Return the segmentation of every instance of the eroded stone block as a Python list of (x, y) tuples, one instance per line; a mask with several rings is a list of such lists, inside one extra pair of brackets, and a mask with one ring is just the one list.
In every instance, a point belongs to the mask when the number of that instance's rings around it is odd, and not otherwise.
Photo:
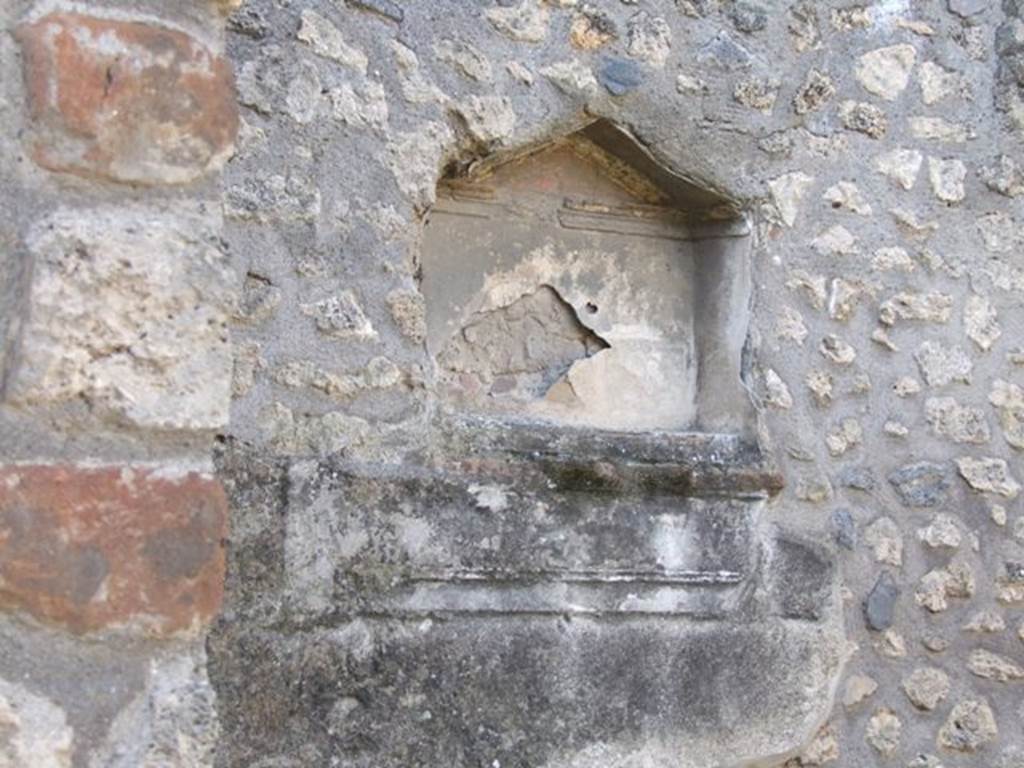
[[(828, 549), (780, 531), (764, 543), (756, 523), (765, 501), (756, 498), (698, 497), (578, 484), (555, 490), (523, 460), (502, 473), (477, 461), (477, 472), (407, 467), (379, 476), (337, 459), (291, 462), (284, 488), (283, 551), (266, 548), (261, 567), (284, 573), (271, 598), (288, 618), (286, 634), (238, 621), (220, 624), (211, 640), (213, 672), (232, 732), (229, 750), (241, 762), (260, 754), (320, 761), (329, 755), (374, 768), (501, 763), (545, 766), (640, 765), (705, 768), (787, 756), (814, 737), (829, 710), (834, 682), (843, 661), (836, 571)], [(244, 498), (279, 492), (254, 483), (245, 462), (232, 473)], [(326, 681), (307, 697), (286, 680)]]
[(28, 310), (12, 360), (12, 374), (4, 390), (5, 401), (23, 407), (54, 406), (80, 397), (99, 415), (138, 427), (173, 430), (218, 428), (227, 423), (232, 365), (227, 326), (233, 300), (233, 279), (214, 237), (217, 222), (190, 209), (163, 214), (131, 207), (58, 212), (35, 225), (25, 241), (33, 263)]

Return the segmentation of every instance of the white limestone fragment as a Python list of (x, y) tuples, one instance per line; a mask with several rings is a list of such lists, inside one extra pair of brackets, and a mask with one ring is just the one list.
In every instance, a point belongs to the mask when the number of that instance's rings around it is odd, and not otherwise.
[(539, 73), (546, 77), (562, 92), (572, 95), (590, 92), (596, 89), (598, 85), (597, 81), (591, 69), (582, 62), (576, 59), (555, 63), (541, 69)]
[(832, 377), (828, 372), (817, 370), (812, 370), (805, 377), (805, 383), (819, 405), (827, 405), (831, 400), (833, 396), (834, 381)]
[(977, 408), (961, 405), (952, 397), (928, 398), (925, 404), (926, 417), (936, 434), (947, 438), (956, 443), (984, 444), (990, 440), (990, 430), (983, 411)]
[(316, 68), (309, 61), (301, 63), (298, 74), (289, 82), (284, 101), (284, 105), (289, 116), (298, 123), (302, 125), (308, 124), (319, 117), (327, 102), (324, 97), (322, 85)]
[(506, 69), (513, 78), (526, 85), (532, 85), (534, 81), (534, 75), (527, 67), (520, 62), (513, 60), (506, 63)]
[(1003, 496), (1011, 499), (1016, 497), (1020, 490), (1020, 486), (1010, 473), (1008, 463), (1003, 459), (987, 457), (978, 458), (972, 457), (962, 457), (955, 460), (961, 475), (971, 488), (982, 493), (991, 493)]
[(963, 315), (964, 326), (966, 335), (983, 351), (989, 350), (1002, 334), (1002, 330), (998, 322), (997, 313), (989, 298), (973, 294), (968, 297), (965, 303)]
[(313, 10), (307, 9), (302, 11), (300, 18), (300, 27), (296, 35), (299, 40), (309, 44), (315, 53), (326, 58), (336, 61), (365, 75), (368, 67), (368, 59), (364, 53), (348, 45), (339, 29), (327, 19)]
[(386, 161), (395, 178), (400, 190), (418, 207), (427, 207), (435, 201), (438, 177), (447, 148), (453, 141), (452, 133), (446, 125), (430, 121), (418, 130), (393, 134), (386, 150)]
[(772, 406), (784, 410), (791, 408), (793, 404), (793, 400), (789, 388), (774, 369), (769, 368), (765, 372), (764, 376), (766, 393), (766, 402)]
[(905, 273), (913, 272), (916, 268), (916, 264), (904, 248), (897, 246), (877, 248), (872, 255), (871, 268), (878, 271), (897, 271)]
[(918, 150), (902, 149), (895, 149), (875, 157), (874, 166), (876, 170), (894, 181), (906, 190), (912, 189), (915, 183), (923, 161), (923, 156)]
[(77, 398), (88, 403), (96, 413), (150, 429), (217, 429), (228, 423), (232, 362), (227, 326), (236, 303), (234, 278), (226, 256), (215, 244), (221, 221), (193, 206), (173, 206), (168, 213), (124, 205), (83, 211), (62, 209), (40, 221), (27, 235), (26, 245), (33, 258), (33, 277), (22, 322), (20, 352), (7, 372), (6, 401), (25, 406), (54, 406)]
[(866, 198), (856, 184), (846, 181), (840, 181), (826, 190), (822, 197), (836, 209), (844, 209), (860, 215), (867, 216), (872, 215), (872, 209)]
[(701, 79), (685, 74), (679, 74), (676, 79), (676, 89), (679, 94), (692, 94), (706, 92), (707, 86)]
[(400, 71), (402, 96), (409, 104), (443, 103), (449, 99), (436, 85), (424, 76), (420, 67), (418, 58), (413, 50), (396, 40), (391, 42), (391, 46)]
[(1006, 682), (1024, 679), (1024, 668), (1012, 660), (1008, 658), (984, 649), (975, 649), (969, 656), (967, 666), (970, 672), (979, 677), (998, 682)]
[(483, 96), (471, 95), (456, 103), (454, 109), (463, 120), (470, 135), (475, 140), (486, 144), (495, 143), (501, 144), (509, 140), (513, 133), (517, 119), (509, 98), (505, 96)]
[(902, 724), (896, 713), (889, 709), (884, 708), (877, 711), (868, 722), (865, 733), (865, 741), (884, 757), (892, 755), (899, 747), (902, 729)]
[(850, 365), (856, 358), (856, 350), (848, 343), (834, 335), (826, 335), (822, 340), (819, 350), (826, 358), (839, 365)]
[(962, 535), (956, 519), (947, 513), (940, 513), (935, 515), (929, 525), (918, 530), (918, 539), (932, 549), (956, 549), (961, 545)]
[(775, 330), (775, 335), (780, 339), (792, 340), (801, 346), (809, 333), (800, 313), (792, 307), (783, 306), (776, 315)]
[(813, 177), (798, 171), (783, 175), (769, 182), (769, 187), (776, 207), (780, 214), (783, 221), (787, 226), (792, 227), (796, 219), (801, 201), (814, 181)]
[(654, 16), (645, 11), (641, 11), (630, 19), (628, 27), (628, 36), (627, 51), (630, 56), (646, 63), (652, 67), (660, 69), (664, 67), (667, 59), (671, 52), (672, 40), (671, 28), (663, 18)]
[(923, 293), (900, 292), (880, 304), (879, 313), (879, 319), (883, 324), (891, 326), (898, 320), (910, 320), (937, 323), (946, 323), (950, 318), (952, 311), (953, 299), (951, 295), (937, 292)]
[(915, 378), (908, 376), (904, 376), (897, 379), (892, 386), (894, 392), (898, 397), (905, 398), (919, 393), (922, 389), (920, 382)]
[(317, 329), (328, 335), (344, 339), (375, 339), (377, 334), (352, 291), (347, 290), (317, 301), (299, 305), (302, 313), (315, 319)]
[(486, 56), (474, 46), (463, 41), (451, 39), (443, 39), (433, 46), (437, 59), (450, 65), (464, 76), (478, 82), (489, 82), (492, 78), (492, 67)]
[(954, 381), (970, 384), (973, 362), (963, 349), (958, 346), (949, 346), (933, 341), (926, 341), (921, 344), (915, 354), (915, 359), (927, 384), (934, 387), (943, 386)]
[(384, 87), (381, 83), (370, 80), (357, 88), (348, 83), (344, 83), (339, 87), (331, 90), (328, 95), (331, 103), (331, 113), (334, 118), (353, 126), (383, 129), (388, 125), (389, 108)]
[(908, 119), (911, 133), (916, 139), (937, 141), (947, 143), (964, 143), (971, 137), (967, 128), (960, 124), (951, 122), (943, 118), (934, 116), (915, 116)]
[(899, 527), (890, 517), (881, 517), (870, 525), (865, 531), (865, 541), (872, 550), (875, 561), (897, 567), (902, 566), (903, 548), (903, 538)]
[(906, 426), (899, 422), (894, 420), (887, 420), (882, 427), (885, 434), (891, 437), (901, 438), (905, 437), (909, 434), (909, 430)]
[(907, 86), (912, 68), (916, 60), (916, 49), (910, 44), (899, 44), (874, 50), (862, 55), (857, 61), (854, 68), (855, 77), (866, 90), (889, 101), (895, 100)]
[(986, 250), (995, 253), (1007, 253), (1019, 246), (1022, 239), (1020, 228), (1014, 218), (1000, 211), (985, 214), (977, 218), (976, 225), (981, 236)]
[(914, 212), (899, 208), (894, 208), (889, 211), (900, 228), (907, 237), (919, 240), (926, 240), (940, 228), (937, 220), (923, 220)]
[(863, 431), (860, 422), (853, 418), (846, 418), (841, 421), (839, 425), (826, 435), (826, 446), (830, 454), (835, 457), (842, 455), (863, 442)]
[(1024, 389), (1012, 383), (997, 378), (993, 383), (989, 397), (989, 401), (996, 409), (1004, 437), (1008, 444), (1017, 449), (1024, 449)]
[(925, 667), (919, 667), (902, 680), (903, 689), (910, 701), (916, 708), (927, 711), (934, 710), (948, 695), (950, 688), (950, 680), (948, 675), (940, 669)]
[(922, 96), (922, 100), (925, 105), (932, 105), (952, 95), (960, 93), (963, 87), (963, 78), (959, 73), (948, 70), (933, 62), (928, 61), (921, 64), (918, 70), (918, 75)]
[(964, 184), (966, 177), (966, 167), (962, 161), (956, 158), (947, 159), (928, 157), (928, 171), (933, 193), (939, 200), (949, 203), (959, 203), (964, 199), (966, 194)]
[(824, 308), (826, 300), (826, 281), (823, 275), (812, 274), (802, 269), (791, 270), (785, 286), (792, 290), (802, 292), (814, 308), (819, 310)]
[(824, 231), (811, 241), (811, 247), (821, 255), (851, 255), (859, 252), (856, 237), (841, 225), (836, 224)]
[(834, 278), (831, 283), (831, 290), (829, 294), (827, 303), (829, 316), (834, 320), (843, 321), (848, 320), (862, 297), (871, 295), (871, 289), (859, 280), (848, 280), (844, 278)]
[(993, 609), (980, 611), (972, 616), (972, 618), (964, 625), (963, 630), (971, 632), (989, 634), (1000, 633), (1006, 629), (1006, 622), (1000, 613)]
[(485, 509), (492, 512), (499, 513), (507, 509), (509, 504), (508, 489), (500, 484), (473, 484), (468, 487), (468, 491), (473, 495), (478, 508)]
[(518, 5), (506, 7), (498, 6), (487, 11), (485, 15), (488, 20), (497, 30), (511, 39), (516, 41), (534, 43), (541, 42), (546, 38), (548, 30), (549, 13), (547, 5), (533, 0), (524, 0)]
[(851, 676), (847, 679), (842, 699), (843, 703), (846, 708), (852, 708), (872, 695), (878, 688), (877, 682), (872, 678), (867, 675), (856, 674)]
[(938, 734), (938, 743), (948, 749), (962, 752), (973, 753), (997, 737), (998, 729), (994, 715), (988, 703), (983, 699), (977, 700), (964, 700), (954, 706)]

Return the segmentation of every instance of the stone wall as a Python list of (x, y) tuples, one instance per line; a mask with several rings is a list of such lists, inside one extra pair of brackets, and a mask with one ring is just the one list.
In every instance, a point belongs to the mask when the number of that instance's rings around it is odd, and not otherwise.
[[(1024, 466), (1024, 150), (1024, 5), (1016, 0), (761, 2), (741, 0), (181, 0), (8, 0), (0, 11), (0, 305), (0, 766), (524, 766), (994, 766), (1024, 766)], [(651, 166), (685, 179), (699, 204), (722, 200), (750, 226), (749, 313), (730, 302), (694, 304), (743, 351), (723, 388), (704, 386), (720, 435), (684, 441), (675, 455), (645, 435), (556, 434), (450, 423), (428, 343), (421, 247), (438, 186), (575, 133), (599, 120), (627, 131)], [(743, 496), (755, 577), (734, 623), (715, 624), (721, 603), (701, 598), (668, 612), (564, 611), (564, 593), (525, 596), (559, 608), (519, 617), (513, 596), (466, 619), (400, 602), (374, 603), (419, 557), (498, 558), (506, 569), (547, 556), (536, 535), (565, 540), (628, 567), (632, 499), (670, 520), (683, 508), (697, 549), (717, 555), (726, 495)], [(575, 311), (559, 366), (592, 353)]]

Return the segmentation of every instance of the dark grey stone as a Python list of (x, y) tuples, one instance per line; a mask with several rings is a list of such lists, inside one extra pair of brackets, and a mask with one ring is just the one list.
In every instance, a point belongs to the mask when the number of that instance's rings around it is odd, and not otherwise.
[(634, 61), (615, 57), (611, 57), (604, 60), (598, 72), (598, 78), (602, 85), (614, 96), (620, 96), (640, 86), (644, 79), (644, 74), (640, 66)]
[(861, 466), (853, 466), (845, 468), (841, 471), (838, 479), (841, 486), (855, 490), (869, 492), (874, 490), (876, 486), (876, 481), (874, 474), (870, 468)]
[(949, 470), (945, 465), (923, 461), (907, 465), (889, 475), (888, 480), (893, 487), (903, 504), (913, 507), (934, 507), (946, 502), (952, 482)]
[(959, 16), (966, 18), (978, 14), (995, 5), (991, 0), (949, 0), (948, 5), (950, 11)]
[(703, 46), (698, 52), (698, 60), (705, 61), (712, 61), (726, 70), (737, 70), (749, 67), (752, 62), (752, 56), (748, 50), (736, 42), (726, 32), (719, 32), (714, 38)]
[(899, 590), (893, 578), (887, 571), (883, 571), (879, 577), (864, 603), (864, 612), (867, 625), (871, 630), (882, 631), (889, 628), (893, 624), (895, 602), (899, 594)]
[(852, 514), (848, 509), (840, 508), (833, 511), (832, 516), (832, 521), (835, 533), (835, 539), (838, 545), (844, 549), (852, 551), (856, 545), (856, 529)]
[(774, 543), (769, 576), (777, 613), (789, 619), (820, 620), (829, 603), (829, 595), (834, 583), (834, 561), (821, 546), (780, 531)]
[(256, 39), (266, 38), (270, 32), (270, 26), (263, 12), (247, 4), (237, 9), (228, 19), (227, 24), (228, 29), (235, 33)]
[(737, 30), (747, 33), (751, 33), (763, 30), (767, 25), (768, 16), (766, 9), (757, 4), (741, 1), (732, 4), (728, 11), (728, 16)]
[(401, 6), (391, 0), (348, 0), (349, 4), (354, 7), (374, 13), (396, 22), (402, 22), (404, 18), (404, 11)]

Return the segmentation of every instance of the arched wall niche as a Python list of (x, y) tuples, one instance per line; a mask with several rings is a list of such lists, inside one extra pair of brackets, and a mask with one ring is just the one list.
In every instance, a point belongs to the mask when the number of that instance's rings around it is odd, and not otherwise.
[(751, 226), (738, 203), (659, 163), (626, 129), (602, 118), (574, 131), (510, 155), (489, 157), (446, 175), (438, 185), (436, 205), (427, 214), (421, 253), (421, 288), (427, 304), (427, 348), (434, 363), (440, 412), (447, 422), (472, 422), (475, 432), (495, 424), (558, 434), (660, 435), (663, 445), (725, 436), (749, 442), (755, 433), (755, 413), (742, 382), (742, 355), (749, 323)]

